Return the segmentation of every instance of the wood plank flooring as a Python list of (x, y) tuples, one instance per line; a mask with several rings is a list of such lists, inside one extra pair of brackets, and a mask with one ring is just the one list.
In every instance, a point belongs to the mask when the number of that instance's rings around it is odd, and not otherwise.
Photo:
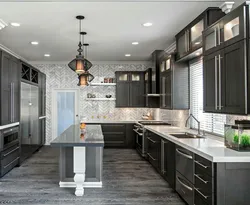
[(104, 149), (103, 180), (103, 188), (99, 189), (85, 189), (85, 195), (82, 197), (75, 197), (73, 188), (59, 188), (58, 184), (59, 180), (58, 167), (58, 163), (59, 149), (48, 147), (46, 146), (36, 153), (19, 167), (15, 168), (0, 180), (0, 204), (5, 204), (42, 205), (43, 204), (52, 205), (58, 204), (63, 205), (81, 205), (85, 204), (90, 205), (182, 205), (184, 204), (177, 194), (175, 193), (163, 179), (151, 166), (148, 162), (144, 160), (137, 154), (135, 150), (125, 149)]

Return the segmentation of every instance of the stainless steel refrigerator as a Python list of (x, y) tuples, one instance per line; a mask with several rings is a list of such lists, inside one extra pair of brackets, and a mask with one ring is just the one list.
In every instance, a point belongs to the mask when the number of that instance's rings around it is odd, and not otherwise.
[(21, 85), (21, 139), (21, 162), (23, 161), (34, 153), (42, 144), (42, 140), (39, 131), (39, 108), (38, 104), (39, 98), (39, 90), (38, 86), (36, 86), (26, 83), (22, 82)]

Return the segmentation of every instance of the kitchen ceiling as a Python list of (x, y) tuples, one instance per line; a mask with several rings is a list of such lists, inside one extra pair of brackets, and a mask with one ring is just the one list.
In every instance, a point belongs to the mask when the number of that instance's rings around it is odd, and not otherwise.
[[(131, 1), (125, 0), (120, 2), (114, 1), (93, 1), (89, 2), (71, 1), (31, 1), (27, 0), (23, 2), (19, 1), (0, 2), (0, 18), (10, 25), (0, 31), (0, 43), (29, 61), (68, 61), (74, 58), (77, 53), (76, 49), (78, 42), (78, 22), (75, 18), (76, 15), (84, 15), (83, 26), (83, 31), (88, 32), (85, 42), (90, 44), (88, 55), (90, 60), (95, 61), (137, 61), (148, 60), (152, 52), (157, 49), (164, 49), (174, 41), (174, 36), (185, 26), (204, 10), (208, 7), (217, 6), (221, 5), (223, 1), (173, 1)], [(153, 25), (150, 27), (143, 27), (142, 24), (150, 21)], [(20, 23), (21, 27), (14, 27), (9, 24), (13, 22)], [(39, 45), (31, 45), (31, 41), (37, 41)], [(238, 0), (236, 6), (243, 2), (243, 0)], [(132, 45), (132, 42), (139, 42), (139, 45)], [(50, 54), (50, 57), (45, 57), (44, 54)], [(124, 54), (132, 54), (128, 58)]]

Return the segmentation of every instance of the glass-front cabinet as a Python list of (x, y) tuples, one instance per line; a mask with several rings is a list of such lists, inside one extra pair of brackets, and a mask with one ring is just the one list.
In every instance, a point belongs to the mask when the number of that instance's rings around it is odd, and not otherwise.
[(246, 16), (247, 10), (249, 10), (248, 6), (244, 5), (237, 8), (222, 18), (215, 24), (204, 31), (203, 36), (204, 41), (204, 45), (203, 47), (205, 55), (211, 54), (212, 53), (218, 50), (238, 42), (246, 38), (246, 33), (247, 23)]
[(204, 21), (203, 19), (201, 20), (192, 27), (191, 28), (190, 36), (191, 40), (191, 49), (194, 49), (200, 47), (202, 44), (202, 33), (204, 29)]
[(179, 59), (185, 56), (188, 52), (189, 46), (188, 48), (189, 41), (188, 36), (188, 32), (186, 29), (184, 32), (180, 34), (176, 37), (177, 45), (177, 59)]

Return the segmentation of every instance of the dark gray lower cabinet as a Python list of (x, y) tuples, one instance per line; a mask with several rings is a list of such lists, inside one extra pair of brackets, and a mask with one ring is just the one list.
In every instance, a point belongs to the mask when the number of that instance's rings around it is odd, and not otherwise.
[(170, 186), (174, 189), (175, 189), (175, 172), (176, 174), (175, 167), (176, 166), (175, 163), (176, 159), (175, 158), (175, 149), (176, 145), (173, 143), (165, 139), (162, 139), (161, 142), (161, 173), (163, 177), (167, 180)]
[(136, 139), (135, 133), (133, 130), (133, 128), (134, 124), (128, 123), (86, 123), (89, 124), (97, 124), (101, 125), (103, 134), (104, 136), (104, 147), (107, 148), (135, 148), (135, 137)]
[(147, 154), (149, 162), (150, 162), (155, 169), (159, 172), (161, 171), (161, 137), (152, 132), (147, 132), (147, 148), (148, 152)]

